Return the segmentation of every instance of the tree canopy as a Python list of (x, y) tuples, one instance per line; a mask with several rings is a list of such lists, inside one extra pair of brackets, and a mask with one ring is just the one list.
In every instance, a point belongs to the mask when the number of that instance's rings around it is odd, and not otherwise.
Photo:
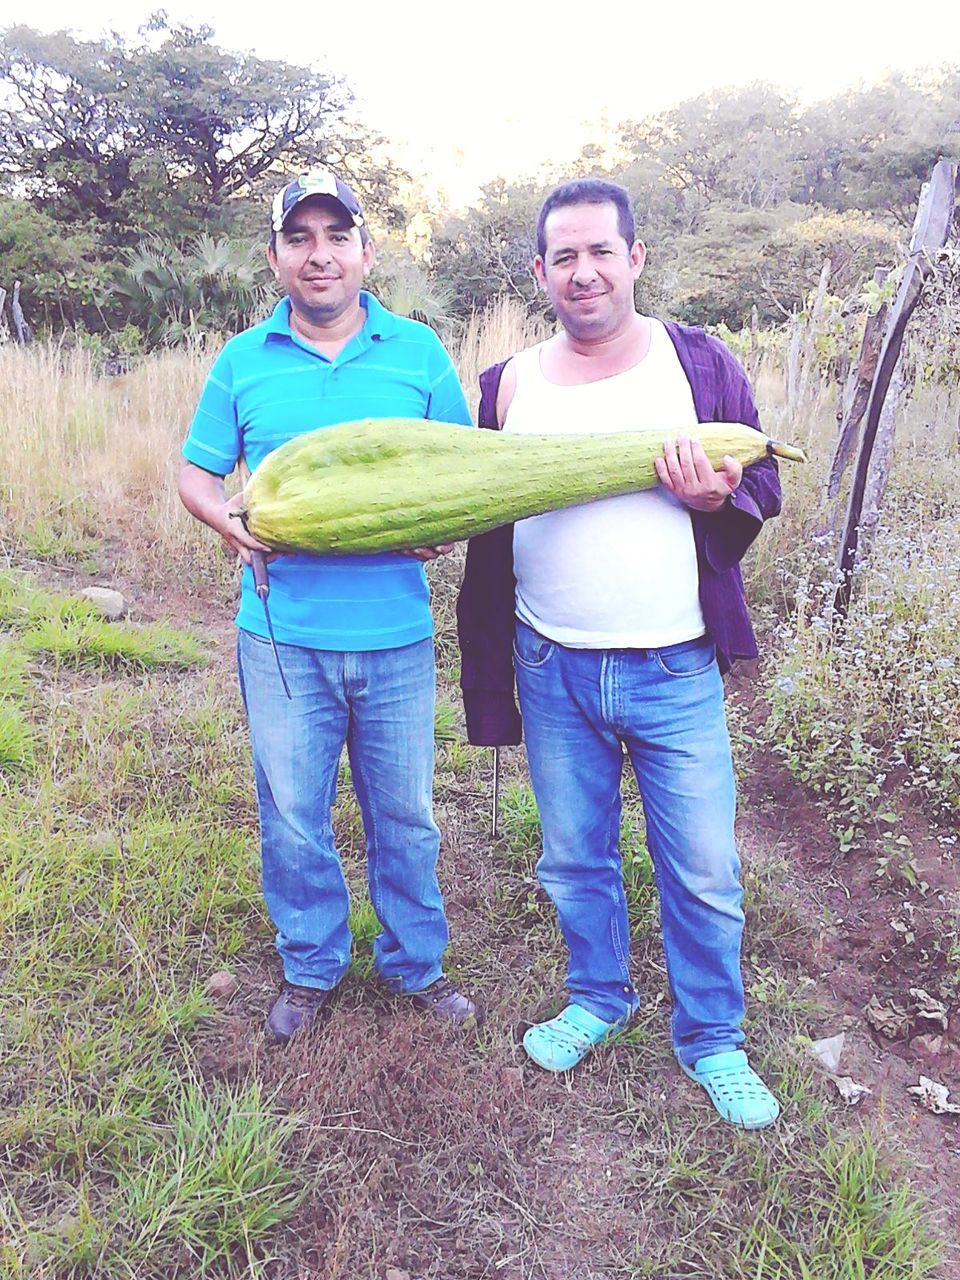
[[(369, 212), (385, 227), (400, 227), (405, 216), (395, 192), (405, 174), (385, 157), (382, 140), (353, 116), (351, 91), (338, 76), (218, 48), (207, 26), (172, 25), (161, 11), (132, 40), (116, 35), (84, 41), (62, 31), (47, 35), (19, 25), (0, 33), (0, 285), (23, 279), (25, 308), (48, 326), (58, 323), (98, 329), (127, 321), (141, 296), (129, 271), (144, 260), (140, 245), (166, 242), (165, 262), (192, 263), (197, 237), (213, 237), (231, 261), (248, 261), (249, 245), (225, 249), (224, 234), (264, 243), (266, 194), (289, 173), (326, 163), (355, 184)], [(244, 269), (233, 277), (239, 296), (221, 312), (200, 311), (227, 325), (261, 284)], [(193, 311), (185, 299), (182, 314)]]
[[(913, 218), (921, 186), (939, 157), (960, 155), (960, 68), (945, 68), (930, 74), (892, 77), (872, 88), (847, 93), (806, 108), (771, 85), (760, 84), (702, 94), (660, 114), (621, 124), (613, 163), (599, 165), (600, 148), (587, 146), (563, 177), (604, 176), (622, 184), (631, 196), (639, 233), (648, 248), (647, 264), (638, 284), (638, 302), (685, 320), (741, 327), (755, 305), (762, 320), (776, 322), (804, 304), (827, 257), (831, 258), (834, 291), (854, 296), (877, 265), (894, 265)], [(549, 185), (489, 183), (475, 210), (448, 219), (433, 238), (434, 267), (446, 279), (457, 276), (459, 311), (485, 304), (498, 289), (533, 299), (536, 293), (529, 271), (535, 213)]]
[(326, 163), (357, 183), (388, 223), (402, 216), (391, 197), (396, 170), (370, 160), (381, 140), (350, 118), (351, 93), (339, 77), (217, 48), (208, 27), (172, 26), (158, 13), (132, 44), (117, 36), (95, 41), (81, 41), (64, 32), (44, 35), (23, 26), (9, 28), (0, 38), (0, 171), (8, 189), (24, 196), (65, 224), (96, 223), (106, 244), (129, 245), (152, 232), (187, 234), (229, 223), (229, 201), (258, 191), (271, 174)]
[[(355, 185), (375, 226), (388, 233), (426, 217), (417, 185), (390, 159), (390, 146), (355, 117), (350, 88), (335, 74), (221, 49), (206, 26), (175, 25), (160, 11), (132, 39), (113, 34), (93, 41), (16, 26), (0, 33), (0, 287), (21, 278), (25, 306), (41, 328), (111, 329), (132, 321), (149, 341), (170, 340), (191, 325), (232, 326), (270, 291), (252, 244), (263, 244), (266, 196), (284, 175), (325, 162)], [(627, 187), (649, 258), (636, 290), (640, 306), (691, 321), (742, 326), (755, 306), (762, 320), (776, 322), (804, 303), (829, 256), (835, 292), (854, 297), (877, 265), (894, 265), (912, 220), (921, 184), (938, 157), (960, 154), (960, 67), (898, 77), (809, 106), (765, 83), (703, 94), (647, 118), (620, 123), (611, 145), (586, 147), (557, 178), (601, 174)], [(499, 177), (485, 185), (474, 208), (432, 217), (423, 261), (395, 242), (397, 259), (383, 275), (401, 295), (436, 301), (439, 315), (461, 319), (506, 292), (536, 310), (548, 306), (532, 272), (536, 212), (550, 185), (543, 178), (509, 182)]]

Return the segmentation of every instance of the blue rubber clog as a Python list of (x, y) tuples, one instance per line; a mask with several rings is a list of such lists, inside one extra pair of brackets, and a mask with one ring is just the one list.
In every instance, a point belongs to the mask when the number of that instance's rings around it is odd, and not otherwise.
[(560, 1014), (549, 1020), (529, 1028), (523, 1038), (523, 1046), (530, 1058), (544, 1069), (553, 1072), (568, 1071), (577, 1065), (594, 1048), (609, 1040), (623, 1030), (635, 1011), (635, 1007), (614, 1023), (605, 1022), (576, 1004), (569, 1004)]
[(704, 1088), (722, 1119), (731, 1124), (747, 1129), (759, 1129), (773, 1124), (781, 1114), (779, 1104), (757, 1073), (750, 1067), (745, 1053), (741, 1049), (709, 1055), (699, 1059), (692, 1068), (680, 1063), (683, 1073)]

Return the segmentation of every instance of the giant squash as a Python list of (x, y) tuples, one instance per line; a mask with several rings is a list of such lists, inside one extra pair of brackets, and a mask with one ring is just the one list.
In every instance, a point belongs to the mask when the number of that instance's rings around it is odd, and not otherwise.
[[(658, 482), (654, 464), (667, 433), (639, 432), (549, 436), (519, 435), (421, 420), (385, 418), (319, 428), (291, 440), (268, 455), (254, 471), (245, 486), (243, 520), (251, 533), (270, 547), (325, 553), (362, 553), (436, 545), (464, 539), (518, 519), (606, 497), (654, 487)], [(745, 465), (770, 455), (805, 461), (802, 451), (774, 442), (757, 430), (740, 424), (710, 422), (684, 433), (701, 441), (714, 467), (729, 453)]]

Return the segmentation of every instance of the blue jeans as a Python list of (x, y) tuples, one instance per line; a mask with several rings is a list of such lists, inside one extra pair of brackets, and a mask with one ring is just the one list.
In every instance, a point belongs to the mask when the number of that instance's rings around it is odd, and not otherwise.
[(634, 768), (641, 794), (660, 905), (663, 945), (673, 1006), (672, 1031), (674, 1050), (684, 1065), (693, 1065), (699, 1057), (740, 1047), (744, 999), (739, 957), (743, 925), (738, 857), (734, 839), (735, 788), (720, 678), (712, 643), (705, 637), (655, 650), (567, 649), (517, 621), (515, 660), (528, 763), (542, 823), (543, 853), (536, 870), (554, 904), (569, 953), (568, 986), (572, 1000), (607, 1022), (624, 1016), (635, 998), (628, 971), (629, 934), (618, 842), (621, 810), (620, 784), (624, 747)]
[(241, 629), (237, 638), (240, 684), (250, 727), (260, 821), (264, 893), (287, 981), (303, 986), (332, 989), (344, 975), (350, 962), (349, 898), (331, 823), (341, 749), (345, 741), (366, 836), (368, 888), (382, 930), (374, 945), (375, 968), (394, 991), (418, 992), (440, 977), (448, 932), (436, 871), (440, 837), (432, 815), (435, 676), (432, 639), (388, 650), (346, 653), (278, 645), (292, 700), (285, 696), (270, 642)]

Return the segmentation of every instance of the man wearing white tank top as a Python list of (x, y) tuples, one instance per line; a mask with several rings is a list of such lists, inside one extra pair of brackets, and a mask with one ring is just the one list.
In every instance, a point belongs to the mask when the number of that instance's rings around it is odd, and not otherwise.
[(637, 313), (633, 287), (645, 260), (625, 190), (594, 180), (564, 184), (549, 196), (538, 218), (536, 275), (552, 302), (562, 329), (546, 342), (512, 357), (485, 386), (480, 424), (530, 434), (657, 429), (665, 436), (657, 488), (534, 517), (471, 543), (459, 607), (464, 693), (472, 742), (518, 741), (519, 735), (500, 714), (513, 687), (492, 657), (510, 553), (515, 580), (513, 660), (529, 766), (542, 823), (543, 851), (537, 874), (555, 906), (569, 954), (569, 1003), (560, 1015), (527, 1030), (523, 1047), (546, 1070), (565, 1071), (625, 1027), (639, 1005), (628, 971), (629, 936), (619, 848), (620, 784), (624, 748), (638, 778), (660, 902), (664, 952), (673, 1005), (672, 1042), (683, 1072), (703, 1086), (724, 1120), (756, 1129), (775, 1122), (780, 1108), (743, 1053), (742, 894), (734, 832), (735, 791), (719, 666), (752, 651), (737, 562), (767, 516), (780, 509), (775, 464), (764, 462), (746, 471), (729, 456), (717, 472), (686, 433), (700, 421), (726, 413), (757, 427), (756, 413), (741, 369), (715, 338)]

